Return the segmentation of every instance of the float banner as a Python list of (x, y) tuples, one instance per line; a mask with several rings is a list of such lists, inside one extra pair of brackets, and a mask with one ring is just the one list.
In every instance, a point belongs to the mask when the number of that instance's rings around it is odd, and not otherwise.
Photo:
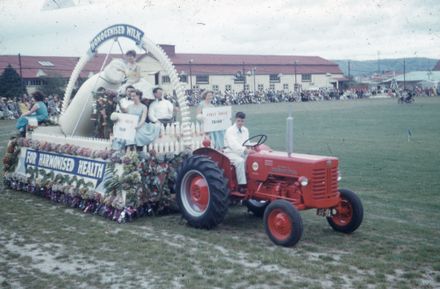
[(129, 143), (133, 143), (135, 139), (136, 131), (136, 125), (137, 127), (139, 121), (139, 117), (135, 115), (120, 113), (118, 115), (118, 119), (113, 128), (113, 134), (114, 138), (126, 140)]
[(202, 112), (203, 116), (203, 132), (209, 132), (226, 130), (231, 124), (231, 106), (224, 106), (222, 107), (209, 107), (203, 108)]
[(27, 173), (29, 167), (31, 167), (48, 171), (54, 171), (55, 174), (59, 173), (66, 174), (83, 178), (86, 181), (92, 181), (96, 188), (98, 187), (105, 177), (106, 162), (93, 159), (76, 156), (37, 151), (33, 149), (27, 148), (26, 150), (22, 150), (19, 161), (19, 170), (23, 170), (22, 164), (24, 164), (24, 171)]
[(112, 38), (120, 37), (124, 37), (134, 40), (138, 46), (142, 41), (144, 33), (143, 31), (133, 26), (126, 24), (116, 24), (118, 25), (113, 25), (103, 30), (94, 37), (90, 44), (90, 48), (92, 52), (96, 52), (96, 49), (104, 42)]

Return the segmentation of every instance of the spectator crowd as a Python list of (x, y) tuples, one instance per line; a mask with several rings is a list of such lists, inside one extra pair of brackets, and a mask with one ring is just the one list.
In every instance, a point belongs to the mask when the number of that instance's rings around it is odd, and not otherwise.
[[(214, 91), (212, 103), (215, 105), (231, 105), (254, 104), (290, 102), (303, 102), (314, 101), (359, 99), (372, 97), (382, 95), (392, 97), (397, 97), (403, 94), (410, 94), (413, 96), (430, 96), (437, 95), (435, 89), (424, 89), (417, 87), (405, 91), (401, 90), (398, 91), (379, 87), (369, 89), (365, 88), (349, 89), (343, 91), (332, 88), (323, 88), (316, 90), (305, 90), (298, 92), (291, 91), (266, 89), (261, 91), (236, 91), (232, 90), (218, 91)], [(189, 106), (196, 106), (202, 101), (201, 97), (204, 90), (198, 89), (191, 91), (186, 91), (186, 98)]]
[[(4, 97), (0, 97), (0, 119), (7, 119), (12, 120), (17, 119), (24, 113), (28, 112), (32, 108), (35, 103), (34, 99), (26, 94), (22, 95), (24, 96), (13, 99)], [(49, 117), (55, 117), (59, 115), (61, 111), (61, 105), (62, 103), (58, 95), (50, 95), (45, 97), (43, 101), (48, 109)]]
[[(432, 89), (417, 87), (404, 91), (400, 90), (384, 89), (376, 87), (371, 89), (364, 88), (356, 89), (350, 89), (343, 91), (325, 88), (317, 90), (313, 90), (297, 92), (280, 90), (277, 91), (269, 89), (261, 91), (236, 91), (232, 90), (218, 91), (214, 91), (211, 103), (216, 106), (227, 105), (260, 104), (269, 103), (292, 102), (325, 101), (338, 100), (359, 99), (373, 97), (380, 95), (385, 95), (391, 97), (397, 97), (407, 94), (413, 97), (420, 96), (433, 96), (437, 95), (436, 89)], [(20, 115), (28, 111), (34, 104), (34, 99), (26, 94), (21, 97), (13, 99), (4, 97), (0, 97), (0, 119), (18, 119)], [(104, 97), (99, 97), (95, 107), (100, 111), (102, 116), (98, 121), (107, 124), (112, 122), (102, 120), (105, 118), (109, 119), (111, 112), (116, 111), (116, 103), (111, 99), (118, 96), (113, 93)], [(44, 98), (44, 102), (48, 109), (49, 119), (60, 115), (62, 102), (58, 95), (49, 95)], [(186, 91), (186, 98), (188, 106), (197, 106), (202, 100), (203, 89), (196, 89), (192, 91)], [(164, 93), (164, 98), (170, 101), (176, 109), (178, 107), (178, 103), (175, 95), (168, 95)], [(101, 110), (106, 110), (105, 114)], [(145, 104), (148, 106), (148, 100)], [(97, 132), (97, 136), (101, 133)]]

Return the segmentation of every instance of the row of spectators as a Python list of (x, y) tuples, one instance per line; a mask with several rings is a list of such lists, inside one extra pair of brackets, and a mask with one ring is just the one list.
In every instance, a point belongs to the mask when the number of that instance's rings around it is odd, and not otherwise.
[[(372, 88), (374, 89), (352, 89), (341, 91), (334, 89), (324, 89), (296, 92), (280, 90), (277, 91), (268, 89), (256, 92), (250, 91), (236, 91), (230, 90), (214, 92), (212, 103), (215, 105), (231, 105), (254, 104), (270, 103), (289, 102), (300, 102), (330, 100), (340, 100), (364, 98), (380, 95), (386, 95), (392, 97), (398, 97), (404, 94), (409, 94), (413, 96), (432, 96), (437, 95), (436, 89), (416, 87), (412, 89), (407, 89), (404, 93), (402, 90), (398, 91), (390, 89)], [(29, 110), (33, 105), (33, 101), (31, 97), (25, 95), (14, 100), (0, 97), (0, 119), (16, 119), (23, 113)], [(61, 112), (61, 101), (59, 95), (50, 95), (44, 98), (44, 102), (48, 109), (49, 117), (56, 116)], [(204, 90), (196, 89), (191, 92), (187, 90), (186, 95), (187, 102), (189, 106), (197, 106), (201, 101), (201, 96)], [(164, 97), (170, 100), (175, 107), (178, 106), (176, 98), (168, 95)]]
[[(4, 97), (0, 97), (0, 119), (18, 119), (22, 114), (27, 112), (34, 106), (35, 100), (31, 97), (25, 94), (21, 97), (14, 99), (8, 99)], [(45, 96), (43, 101), (47, 108), (50, 117), (59, 115), (61, 111), (61, 105), (62, 103), (58, 95), (50, 95), (46, 97)]]
[[(268, 89), (261, 91), (238, 91), (231, 90), (219, 91), (215, 91), (212, 102), (215, 105), (230, 105), (253, 104), (269, 103), (290, 102), (303, 102), (312, 101), (335, 100), (341, 100), (367, 98), (380, 95), (392, 97), (398, 97), (404, 94), (410, 94), (413, 96), (432, 96), (437, 95), (435, 89), (424, 89), (417, 87), (413, 89), (399, 90), (386, 89), (378, 87), (371, 89), (351, 89), (343, 91), (325, 88), (322, 89), (297, 92), (280, 90), (274, 90)], [(186, 92), (186, 98), (189, 106), (197, 106), (201, 101), (201, 96), (204, 90), (200, 89)]]
[[(241, 91), (237, 92), (232, 90), (227, 90), (223, 92), (219, 91), (215, 91), (212, 101), (214, 105), (230, 105), (253, 104), (269, 103), (288, 102), (313, 101), (323, 99), (339, 99), (340, 93), (336, 90), (326, 90), (322, 89), (314, 91), (308, 91), (296, 92), (280, 90), (277, 91), (268, 89), (267, 90), (252, 92), (254, 91)], [(196, 89), (191, 92), (187, 91), (186, 95), (188, 105), (193, 106), (197, 105), (201, 100), (201, 96), (204, 90)]]

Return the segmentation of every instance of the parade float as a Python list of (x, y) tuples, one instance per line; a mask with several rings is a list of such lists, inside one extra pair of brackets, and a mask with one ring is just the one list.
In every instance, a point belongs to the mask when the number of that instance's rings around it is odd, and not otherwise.
[[(199, 125), (190, 121), (190, 112), (185, 101), (184, 88), (173, 65), (163, 49), (144, 36), (144, 32), (136, 27), (125, 24), (117, 24), (104, 29), (93, 38), (87, 51), (79, 60), (74, 69), (66, 87), (62, 107), (62, 111), (56, 125), (42, 126), (30, 123), (35, 128), (25, 136), (10, 139), (4, 159), (4, 184), (11, 189), (25, 191), (43, 196), (55, 202), (103, 216), (119, 222), (124, 222), (135, 217), (160, 213), (175, 210), (175, 203), (173, 189), (176, 168), (191, 150), (200, 146), (202, 139)], [(106, 56), (100, 71), (85, 81), (78, 89), (73, 98), (72, 93), (82, 70), (98, 54), (98, 48), (106, 42), (116, 41), (120, 38), (125, 38), (135, 42), (137, 47), (156, 60), (170, 79), (178, 103), (180, 114), (179, 121), (166, 128), (162, 126), (161, 135), (141, 153), (112, 148), (112, 139), (101, 139), (93, 137), (93, 129), (92, 116), (97, 88), (118, 91), (126, 81), (123, 56), (107, 62), (110, 51)], [(134, 87), (151, 94), (152, 85), (142, 79)], [(116, 120), (122, 116), (115, 113), (111, 119)]]
[[(245, 180), (244, 185), (238, 182), (236, 168), (231, 157), (231, 147), (213, 149), (211, 141), (202, 139), (210, 124), (218, 130), (222, 130), (230, 126), (230, 108), (203, 109), (203, 134), (198, 125), (191, 122), (190, 113), (185, 101), (184, 92), (175, 69), (164, 51), (148, 39), (144, 38), (141, 30), (129, 25), (114, 25), (100, 32), (92, 41), (89, 51), (78, 61), (67, 86), (58, 126), (39, 126), (25, 138), (11, 139), (4, 160), (6, 186), (15, 190), (22, 190), (38, 194), (57, 202), (107, 217), (119, 222), (129, 221), (135, 217), (166, 212), (178, 208), (189, 225), (196, 228), (211, 229), (222, 223), (227, 214), (229, 205), (234, 201), (244, 203), (254, 215), (262, 217), (266, 234), (273, 243), (283, 246), (293, 246), (302, 238), (303, 224), (300, 211), (315, 209), (318, 216), (325, 217), (330, 226), (336, 231), (349, 234), (357, 230), (363, 221), (363, 205), (357, 194), (349, 190), (339, 188), (339, 161), (336, 157), (293, 153), (293, 118), (290, 114), (286, 121), (286, 151), (276, 151), (266, 145), (267, 135), (256, 135), (245, 140), (239, 148), (246, 147), (246, 156), (243, 156)], [(123, 59), (112, 59), (109, 64), (103, 63), (101, 71), (88, 79), (71, 99), (72, 90), (80, 72), (104, 42), (118, 37), (127, 37), (157, 60), (169, 76), (180, 108), (180, 121), (162, 127), (162, 135), (142, 151), (126, 151), (123, 146), (116, 149), (111, 145), (118, 139), (99, 139), (89, 137), (93, 130), (92, 119), (94, 98), (97, 90), (119, 90), (127, 79)], [(136, 121), (125, 127), (127, 115), (114, 113), (111, 119), (116, 121), (113, 132), (118, 137), (136, 126)], [(147, 93), (152, 89), (142, 81), (133, 84)], [(210, 114), (219, 116), (213, 119), (206, 118)]]

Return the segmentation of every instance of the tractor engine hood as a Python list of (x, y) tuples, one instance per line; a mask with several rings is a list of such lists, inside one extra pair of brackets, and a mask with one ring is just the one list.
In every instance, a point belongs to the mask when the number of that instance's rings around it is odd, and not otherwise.
[(337, 171), (338, 167), (338, 159), (335, 157), (304, 154), (292, 153), (290, 158), (286, 152), (261, 150), (263, 151), (248, 155), (246, 162), (246, 170), (250, 178), (260, 181), (265, 181), (270, 176), (277, 176), (298, 178), (299, 177), (304, 176), (308, 178), (313, 178), (313, 174), (318, 170), (332, 169)]

